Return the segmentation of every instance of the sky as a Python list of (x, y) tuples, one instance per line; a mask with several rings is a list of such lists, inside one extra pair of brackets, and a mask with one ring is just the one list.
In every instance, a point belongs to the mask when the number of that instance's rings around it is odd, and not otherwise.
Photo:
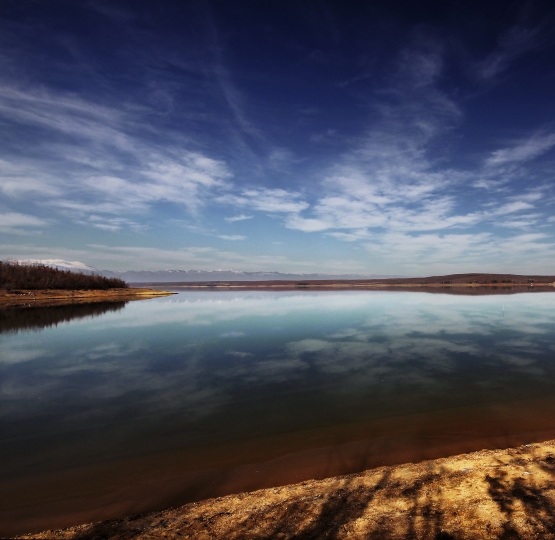
[(1, 0), (0, 5), (0, 258), (66, 259), (110, 270), (184, 269), (415, 275), (467, 272), (555, 273), (555, 6), (552, 2), (422, 1), (245, 1)]

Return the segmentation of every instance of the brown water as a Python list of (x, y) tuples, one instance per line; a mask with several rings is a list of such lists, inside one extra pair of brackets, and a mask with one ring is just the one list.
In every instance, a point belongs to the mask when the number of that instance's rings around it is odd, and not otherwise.
[(384, 464), (416, 461), (486, 448), (496, 448), (555, 438), (555, 295), (548, 293), (487, 297), (458, 297), (407, 292), (320, 292), (201, 292), (131, 304), (97, 317), (76, 319), (49, 327), (47, 314), (31, 316), (47, 325), (42, 332), (28, 331), (30, 323), (20, 314), (22, 332), (14, 333), (13, 323), (0, 338), (0, 536), (99, 520), (235, 492), (358, 471)]

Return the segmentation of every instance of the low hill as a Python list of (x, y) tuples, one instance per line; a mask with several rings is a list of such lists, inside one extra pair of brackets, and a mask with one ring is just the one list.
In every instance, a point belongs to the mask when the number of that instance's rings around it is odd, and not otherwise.
[(367, 280), (370, 282), (381, 282), (394, 285), (399, 283), (408, 284), (419, 284), (423, 285), (430, 284), (442, 284), (465, 285), (477, 284), (481, 285), (504, 284), (508, 285), (513, 284), (549, 284), (555, 281), (555, 276), (543, 275), (498, 274), (494, 273), (466, 273), (462, 274), (454, 274), (437, 276), (410, 278), (399, 278), (380, 280)]
[(104, 290), (116, 288), (128, 288), (127, 282), (118, 278), (109, 278), (97, 275), (87, 275), (82, 273), (56, 269), (42, 264), (20, 264), (12, 262), (0, 262), (0, 288), (7, 290), (24, 289), (31, 290), (52, 289), (75, 290)]

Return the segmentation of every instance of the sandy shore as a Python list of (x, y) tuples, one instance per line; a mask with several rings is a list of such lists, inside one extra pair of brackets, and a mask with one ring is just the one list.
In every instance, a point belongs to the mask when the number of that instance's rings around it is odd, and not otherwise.
[(419, 463), (382, 467), (361, 473), (232, 495), (185, 505), (179, 508), (54, 531), (25, 535), (17, 538), (93, 540), (97, 538), (110, 539), (139, 539), (184, 538), (207, 539), (315, 538), (360, 539), (376, 538), (453, 539), (517, 538), (522, 539), (555, 539), (555, 440), (503, 450), (487, 450)]
[(0, 290), (0, 307), (26, 307), (65, 304), (136, 300), (171, 295), (176, 293), (160, 290), (155, 290), (147, 288), (130, 288), (126, 289), (90, 290), (24, 290), (10, 291)]

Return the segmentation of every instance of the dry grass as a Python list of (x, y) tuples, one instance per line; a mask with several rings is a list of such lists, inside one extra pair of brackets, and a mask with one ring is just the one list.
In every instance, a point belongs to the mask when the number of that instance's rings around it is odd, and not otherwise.
[(141, 299), (176, 294), (171, 292), (141, 288), (129, 288), (125, 289), (91, 290), (20, 290), (10, 291), (0, 290), (0, 307), (5, 306), (15, 307), (19, 306), (24, 307), (69, 304), (129, 300)]

